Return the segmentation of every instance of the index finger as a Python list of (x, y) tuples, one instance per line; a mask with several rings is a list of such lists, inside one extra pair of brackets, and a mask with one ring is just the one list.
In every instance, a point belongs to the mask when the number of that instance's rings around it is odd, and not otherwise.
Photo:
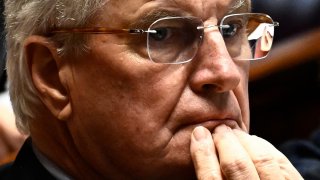
[(196, 173), (199, 180), (207, 180), (209, 179), (222, 180), (222, 174), (221, 172), (219, 163), (216, 152), (213, 142), (211, 134), (206, 128), (200, 126), (195, 128), (192, 134), (191, 138), (191, 142), (190, 149), (192, 158), (195, 168)]
[(231, 129), (231, 128), (225, 125), (221, 125), (216, 127), (214, 131), (213, 138), (217, 151), (219, 155), (220, 166), (223, 173), (227, 179), (245, 180), (250, 179), (259, 179), (258, 173), (250, 157)]

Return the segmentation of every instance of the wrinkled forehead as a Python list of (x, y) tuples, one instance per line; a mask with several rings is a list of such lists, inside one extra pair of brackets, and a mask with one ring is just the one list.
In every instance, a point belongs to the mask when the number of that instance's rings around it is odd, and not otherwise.
[(161, 11), (165, 11), (169, 12), (168, 16), (172, 15), (181, 16), (193, 16), (198, 17), (204, 20), (211, 18), (215, 18), (217, 19), (221, 18), (227, 14), (242, 12), (246, 12), (250, 11), (250, 0), (109, 0), (106, 4), (102, 12), (101, 12), (103, 19), (107, 21), (109, 26), (121, 23), (125, 21), (130, 22), (135, 21), (140, 18), (152, 12)]

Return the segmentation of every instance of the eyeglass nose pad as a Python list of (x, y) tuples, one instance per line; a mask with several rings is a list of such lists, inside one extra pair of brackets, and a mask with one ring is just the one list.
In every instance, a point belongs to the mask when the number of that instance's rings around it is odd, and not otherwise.
[(205, 29), (210, 28), (217, 28), (221, 34), (223, 33), (223, 29), (226, 28), (230, 28), (230, 26), (228, 25), (210, 25), (206, 26), (202, 25), (201, 26), (197, 26), (197, 29), (200, 33), (199, 37), (200, 41), (200, 43), (201, 45), (204, 39)]
[(198, 43), (202, 44), (204, 37), (204, 31), (205, 27), (203, 26), (197, 26), (197, 30), (199, 31), (199, 36), (200, 42)]

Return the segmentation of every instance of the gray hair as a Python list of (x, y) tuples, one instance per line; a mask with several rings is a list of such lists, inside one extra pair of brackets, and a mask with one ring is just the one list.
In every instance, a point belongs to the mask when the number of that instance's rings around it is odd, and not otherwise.
[[(33, 85), (31, 77), (28, 71), (27, 63), (25, 59), (23, 44), (27, 37), (31, 35), (46, 35), (50, 29), (54, 27), (59, 28), (86, 26), (89, 22), (97, 13), (101, 7), (105, 4), (107, 0), (5, 0), (6, 29), (7, 33), (7, 71), (9, 80), (10, 96), (13, 108), (16, 118), (16, 123), (20, 131), (25, 133), (29, 133), (29, 121), (33, 119), (37, 113), (37, 106), (42, 103), (37, 95), (37, 91)], [(62, 51), (65, 53), (70, 53), (71, 51), (76, 54), (84, 49), (85, 45), (85, 38), (78, 35), (61, 35), (52, 37), (53, 41), (61, 42), (62, 46), (58, 51)], [(82, 47), (78, 45), (82, 43)]]

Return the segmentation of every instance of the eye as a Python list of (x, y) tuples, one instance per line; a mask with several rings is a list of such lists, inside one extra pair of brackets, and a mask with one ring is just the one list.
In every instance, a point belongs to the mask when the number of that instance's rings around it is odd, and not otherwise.
[(170, 28), (155, 28), (157, 29), (152, 29), (156, 31), (155, 33), (150, 33), (150, 35), (149, 35), (153, 40), (158, 41), (162, 41), (167, 39), (171, 37), (172, 33)]
[(242, 27), (240, 24), (228, 24), (229, 27), (227, 28), (222, 28), (222, 34), (224, 38), (230, 38), (236, 35), (238, 32)]

